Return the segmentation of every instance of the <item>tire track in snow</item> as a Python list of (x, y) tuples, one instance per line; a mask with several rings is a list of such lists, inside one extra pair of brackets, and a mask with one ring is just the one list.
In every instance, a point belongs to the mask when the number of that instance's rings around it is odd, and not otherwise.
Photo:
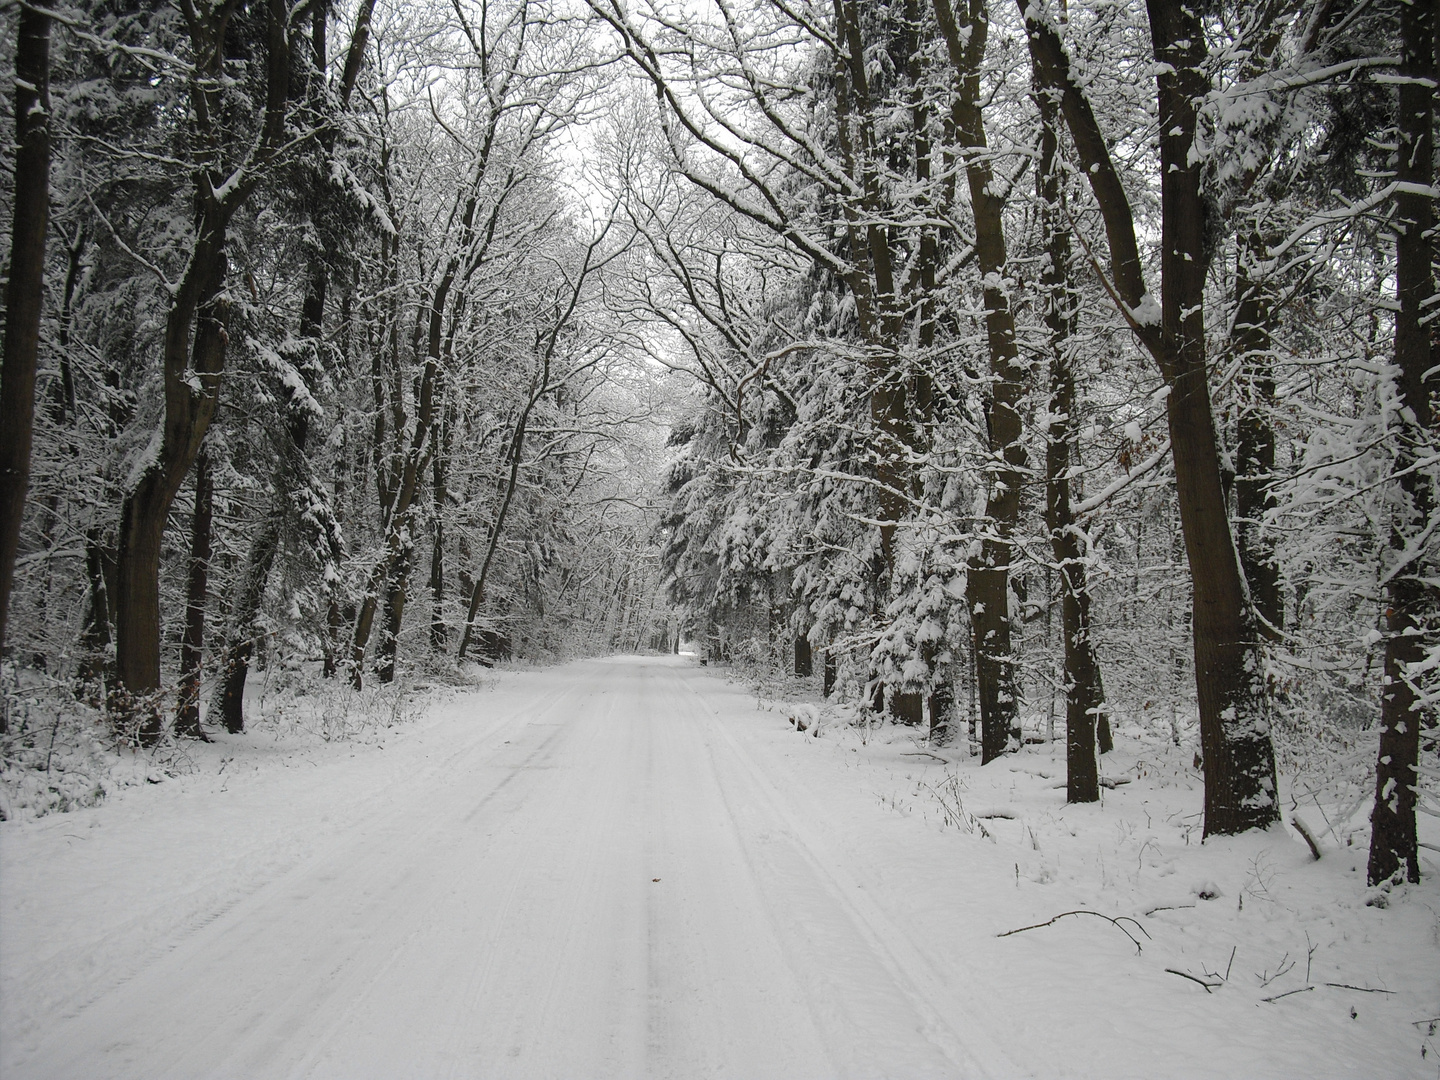
[[(740, 800), (736, 787), (727, 788), (737, 819), (749, 818), (759, 831), (746, 850), (766, 869), (756, 876), (781, 881), (794, 896), (775, 895), (780, 907), (776, 917), (790, 928), (792, 941), (809, 939), (817, 952), (847, 949), (847, 930), (858, 933), (875, 964), (869, 975), (886, 980), (922, 1021), (917, 1030), (946, 1058), (947, 1068), (934, 1061), (913, 1063), (927, 1075), (1016, 1075), (1024, 1072), (988, 1033), (992, 1026), (976, 999), (984, 989), (971, 983), (965, 1008), (971, 1018), (963, 1035), (941, 1010), (943, 1002), (959, 1002), (956, 982), (965, 972), (940, 973), (913, 940), (869, 896), (854, 876), (832, 857), (798, 808), (721, 720), (719, 711), (698, 692), (692, 680), (683, 680), (698, 713), (731, 758), (754, 800)], [(810, 979), (836, 1027), (843, 1032), (865, 1027), (866, 1017), (847, 1007), (845, 987), (857, 984), (867, 957), (850, 947), (843, 962)], [(874, 1044), (855, 1048), (864, 1075), (894, 1073), (894, 1065)], [(826, 904), (838, 909), (839, 919), (821, 919)], [(759, 821), (769, 818), (781, 827), (770, 833)], [(769, 813), (755, 814), (755, 805), (764, 806)], [(803, 897), (813, 908), (795, 902)]]
[[(424, 871), (393, 879), (383, 891), (365, 880), (371, 853), (387, 845), (411, 851), (433, 869), (444, 863), (450, 845), (445, 843), (448, 815), (436, 815), (427, 804), (434, 798), (437, 778), (472, 775), (506, 748), (489, 744), (509, 727), (524, 727), (564, 706), (577, 690), (573, 680), (518, 710), (509, 709), (477, 731), (449, 725), (460, 743), (408, 770), (396, 768), (385, 785), (370, 789), (328, 833), (329, 848), (303, 845), (288, 858), (239, 886), (240, 891), (200, 917), (170, 925), (170, 937), (147, 951), (132, 968), (94, 986), (61, 1015), (81, 1029), (118, 1032), (146, 1026), (147, 1005), (127, 1010), (143, 1014), (121, 1021), (127, 1000), (149, 1001), (186, 982), (186, 956), (221, 946), (229, 967), (245, 972), (248, 955), (275, 953), (275, 937), (283, 938), (297, 908), (328, 893), (363, 898), (370, 909), (411, 911), (434, 903), (426, 888), (439, 875)], [(276, 1017), (319, 1013), (324, 999), (335, 996), (336, 978), (362, 958), (373, 960), (350, 935), (339, 934), (324, 951), (305, 953), (306, 942), (296, 942), (305, 964), (277, 965), (296, 984), (305, 984), (307, 971), (319, 968), (328, 974), (287, 1001), (274, 985), (283, 978), (264, 979), (242, 993), (243, 982), (223, 989), (231, 1012), (245, 1018), (218, 1025), (229, 1030), (234, 1061), (250, 1043), (260, 1047), (247, 1061), (256, 1065), (274, 1051)], [(43, 1067), (39, 1075), (86, 1075), (90, 1070), (60, 1065), (83, 1040), (65, 1038), (59, 1046), (39, 1045), (34, 1062), (11, 1046), (6, 1069), (37, 1066), (47, 1053), (59, 1068)], [(125, 1075), (131, 1056), (128, 1038), (102, 1039), (114, 1075)], [(193, 1039), (178, 1031), (171, 1040), (178, 1053), (158, 1052), (180, 1076), (196, 1075), (184, 1062), (183, 1050)], [(396, 943), (371, 980), (383, 978), (385, 968), (405, 949), (413, 931)], [(502, 786), (522, 775), (518, 769), (505, 772)], [(332, 921), (322, 917), (304, 921), (324, 927)], [(532, 762), (551, 740), (547, 740), (526, 759)], [(463, 790), (457, 794), (468, 805), (474, 796)], [(164, 1075), (147, 1067), (134, 1075)], [(210, 988), (197, 987), (202, 1000)], [(366, 823), (379, 820), (378, 830)]]

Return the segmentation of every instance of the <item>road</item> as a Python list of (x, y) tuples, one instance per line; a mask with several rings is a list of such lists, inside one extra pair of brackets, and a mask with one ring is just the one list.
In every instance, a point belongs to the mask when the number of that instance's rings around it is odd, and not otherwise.
[[(866, 891), (876, 868), (854, 866), (817, 825), (826, 814), (749, 735), (757, 714), (741, 717), (742, 696), (682, 660), (633, 658), (571, 664), (532, 679), (526, 698), (475, 696), (473, 709), (425, 730), (426, 766), (351, 800), (340, 824), (328, 821), (300, 856), (276, 863), (230, 901), (175, 928), (118, 980), (32, 1024), (25, 1046), (3, 1051), (6, 1077), (345, 1077), (704, 1077), (979, 1076), (1012, 1071), (985, 1043), (919, 946), (924, 935)], [(296, 801), (296, 829), (315, 817), (315, 801)], [(215, 850), (245, 841), (233, 822)]]

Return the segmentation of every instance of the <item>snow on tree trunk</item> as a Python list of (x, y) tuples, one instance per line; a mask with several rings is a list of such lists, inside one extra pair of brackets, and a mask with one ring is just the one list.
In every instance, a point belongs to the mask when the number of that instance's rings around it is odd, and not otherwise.
[(1373, 886), (1400, 872), (1410, 881), (1420, 880), (1415, 813), (1421, 713), (1409, 670), (1425, 656), (1426, 632), (1432, 628), (1436, 607), (1433, 586), (1424, 579), (1422, 534), (1433, 527), (1436, 505), (1429, 475), (1419, 464), (1433, 425), (1432, 397), (1440, 383), (1433, 371), (1432, 327), (1428, 326), (1436, 296), (1433, 268), (1433, 135), (1437, 24), (1434, 0), (1400, 5), (1401, 77), (1398, 95), (1396, 170), (1396, 279), (1399, 307), (1395, 317), (1395, 390), (1400, 408), (1395, 419), (1397, 500), (1390, 536), (1390, 558), (1386, 573), (1386, 625), (1380, 737), (1367, 878)]
[[(50, 16), (29, 5), (20, 7), (15, 59), (15, 103), (16, 131), (15, 178), (9, 277), (6, 289), (3, 365), (0, 369), (0, 650), (4, 649), (21, 523), (29, 481), (34, 415), (34, 396), (44, 280), (44, 254), (49, 208), (50, 122), (49, 75)], [(0, 708), (0, 735), (7, 730), (7, 712)]]

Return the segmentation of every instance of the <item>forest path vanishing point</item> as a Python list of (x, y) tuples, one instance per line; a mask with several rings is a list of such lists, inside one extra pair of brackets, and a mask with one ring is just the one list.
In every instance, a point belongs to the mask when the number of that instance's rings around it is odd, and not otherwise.
[(751, 736), (779, 719), (680, 659), (623, 657), (535, 673), (528, 696), (471, 694), (415, 737), (387, 747), (391, 776), (325, 815), (323, 798), (265, 811), (278, 820), (251, 824), (257, 835), (312, 829), (301, 856), (279, 860), (215, 910), (183, 920), (112, 986), (102, 980), (0, 1053), (9, 1077), (663, 1077), (978, 1076), (1015, 1073), (1017, 1066), (989, 1042), (967, 974), (926, 958), (918, 933), (866, 888), (880, 868), (858, 865), (827, 839), (820, 810)]

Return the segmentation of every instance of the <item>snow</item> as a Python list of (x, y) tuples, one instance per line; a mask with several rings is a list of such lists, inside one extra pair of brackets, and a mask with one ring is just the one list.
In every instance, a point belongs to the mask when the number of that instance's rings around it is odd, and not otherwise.
[(1318, 863), (1290, 829), (1200, 842), (1200, 783), (1184, 751), (1122, 729), (1102, 768), (1112, 784), (1102, 805), (1064, 805), (1063, 745), (1028, 747), (982, 768), (960, 748), (921, 745), (913, 728), (846, 726), (836, 705), (816, 703), (797, 711), (825, 719), (817, 739), (791, 725), (798, 706), (769, 702), (689, 658), (623, 658), (504, 673), (492, 687), (431, 699), (420, 719), (361, 744), (252, 733), (196, 748), (193, 774), (120, 792), (100, 806), (0, 827), (0, 1073), (7, 1077), (785, 1076), (1433, 1076), (1440, 1043), (1424, 1022), (1440, 1013), (1440, 870), (1428, 856), (1422, 885), (1365, 890), (1363, 832), (1319, 828), (1317, 807), (1300, 808), (1323, 845)]
[(1161, 326), (1163, 315), (1161, 306), (1151, 294), (1146, 292), (1141, 297), (1138, 303), (1130, 312), (1131, 317), (1138, 326)]

